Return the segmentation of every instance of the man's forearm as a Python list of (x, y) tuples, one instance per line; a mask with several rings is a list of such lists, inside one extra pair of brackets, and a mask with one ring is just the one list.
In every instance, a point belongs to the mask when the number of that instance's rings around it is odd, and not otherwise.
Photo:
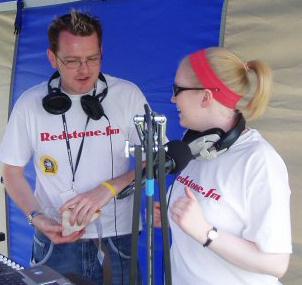
[(116, 190), (118, 195), (118, 193), (119, 193), (134, 180), (135, 176), (135, 172), (134, 171), (130, 171), (126, 173), (111, 180), (105, 181), (111, 184)]
[(40, 209), (38, 202), (34, 196), (31, 188), (24, 176), (24, 168), (16, 166), (8, 165), (4, 165), (3, 171), (4, 183), (8, 194), (11, 198), (23, 211), (27, 216), (31, 211)]

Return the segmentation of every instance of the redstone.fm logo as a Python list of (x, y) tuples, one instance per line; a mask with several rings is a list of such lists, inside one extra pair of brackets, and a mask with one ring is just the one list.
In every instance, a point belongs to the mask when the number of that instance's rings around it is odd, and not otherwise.
[(108, 126), (104, 131), (100, 130), (95, 130), (83, 131), (79, 132), (75, 130), (71, 133), (66, 134), (66, 133), (67, 132), (63, 131), (59, 134), (53, 134), (48, 132), (44, 132), (40, 133), (40, 138), (41, 142), (55, 141), (58, 140), (64, 140), (68, 137), (70, 139), (75, 139), (85, 137), (104, 136), (116, 135), (120, 133), (120, 129), (113, 129)]
[(192, 181), (194, 180), (189, 178), (189, 176), (184, 177), (180, 176), (178, 176), (176, 180), (182, 184), (197, 192), (201, 194), (206, 198), (210, 198), (215, 200), (218, 201), (221, 197), (221, 195), (217, 193), (217, 190), (213, 188), (208, 190), (204, 189), (204, 187)]

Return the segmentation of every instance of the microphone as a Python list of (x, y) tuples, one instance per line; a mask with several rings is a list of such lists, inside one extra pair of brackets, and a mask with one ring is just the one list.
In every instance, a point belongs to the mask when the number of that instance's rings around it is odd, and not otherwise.
[[(166, 150), (165, 173), (168, 174), (175, 174), (179, 172), (185, 168), (189, 162), (191, 160), (194, 158), (189, 147), (187, 143), (177, 140), (168, 142), (165, 146)], [(130, 195), (134, 192), (135, 188), (135, 181), (133, 180), (130, 184), (123, 189), (117, 196), (117, 199), (122, 199)], [(153, 168), (155, 177), (159, 176), (158, 175), (158, 167), (159, 167), (157, 158), (155, 158)], [(144, 186), (146, 181), (146, 169), (144, 168), (142, 172), (142, 186)]]

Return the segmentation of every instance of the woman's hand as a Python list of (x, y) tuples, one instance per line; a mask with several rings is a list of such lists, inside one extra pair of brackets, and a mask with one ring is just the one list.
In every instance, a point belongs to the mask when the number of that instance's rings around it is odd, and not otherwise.
[(171, 216), (173, 221), (186, 233), (195, 239), (203, 244), (207, 241), (207, 234), (212, 227), (205, 219), (203, 214), (202, 209), (196, 198), (192, 192), (188, 187), (185, 187), (185, 196), (181, 197), (172, 205), (171, 212)]

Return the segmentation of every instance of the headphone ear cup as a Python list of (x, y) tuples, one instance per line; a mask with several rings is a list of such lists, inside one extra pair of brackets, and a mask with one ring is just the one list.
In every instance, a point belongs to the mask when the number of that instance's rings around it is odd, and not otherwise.
[(64, 113), (68, 111), (70, 108), (72, 103), (70, 98), (65, 94), (61, 92), (62, 91), (58, 88), (52, 88), (50, 94), (49, 94), (43, 98), (42, 103), (43, 106), (46, 111), (50, 113), (55, 115), (59, 115)]
[(89, 95), (85, 95), (81, 97), (81, 103), (82, 107), (85, 112), (90, 118), (94, 120), (98, 120), (102, 118), (103, 115), (104, 117), (104, 111), (102, 106), (98, 98), (94, 96)]

